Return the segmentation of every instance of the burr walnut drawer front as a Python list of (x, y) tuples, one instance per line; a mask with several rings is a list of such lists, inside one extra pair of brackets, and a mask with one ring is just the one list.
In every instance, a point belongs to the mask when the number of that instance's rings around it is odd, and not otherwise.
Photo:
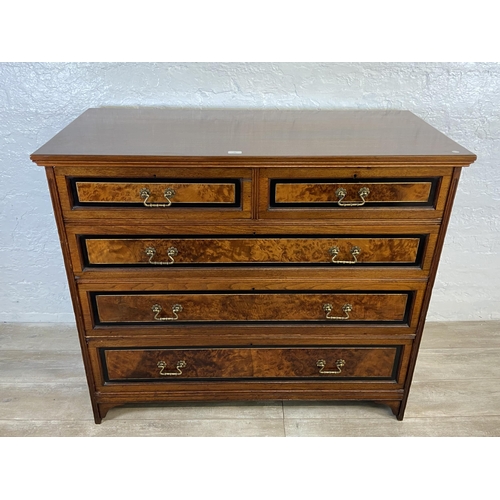
[(251, 213), (251, 173), (249, 169), (234, 170), (222, 173), (209, 168), (202, 172), (192, 173), (187, 169), (149, 170), (140, 177), (129, 176), (115, 177), (79, 175), (80, 170), (76, 169), (74, 175), (58, 175), (57, 182), (65, 215), (68, 219), (94, 218), (128, 218), (139, 219), (143, 222), (149, 219), (197, 219), (210, 217), (215, 218), (249, 218)]
[(260, 236), (256, 237), (175, 237), (163, 238), (158, 236), (135, 238), (128, 236), (110, 237), (80, 236), (80, 240), (83, 259), (83, 267), (147, 267), (168, 266), (179, 267), (213, 265), (219, 266), (244, 265), (318, 265), (332, 267), (347, 265), (358, 267), (377, 266), (422, 266), (426, 235), (411, 235), (407, 236), (368, 236), (330, 237), (323, 236), (307, 237), (303, 236), (275, 237)]
[(102, 205), (107, 206), (125, 204), (141, 204), (148, 208), (166, 208), (177, 205), (190, 206), (194, 204), (211, 205), (222, 205), (235, 206), (238, 202), (237, 181), (220, 181), (216, 182), (210, 181), (187, 181), (181, 182), (177, 181), (163, 182), (146, 179), (139, 182), (135, 181), (79, 180), (74, 180), (74, 185), (76, 202), (81, 205), (86, 204)]
[(108, 293), (94, 292), (90, 294), (93, 307), (95, 325), (157, 324), (170, 325), (182, 323), (209, 323), (288, 322), (357, 324), (382, 323), (407, 324), (413, 298), (413, 292), (355, 292), (349, 293), (341, 291), (326, 293), (305, 292), (285, 293), (196, 293)]
[(348, 347), (315, 347), (297, 348), (283, 347), (263, 348), (100, 348), (100, 353), (104, 382), (112, 382), (175, 381), (181, 379), (308, 379), (382, 380), (396, 381), (403, 346), (390, 346)]
[(410, 211), (415, 217), (432, 218), (439, 217), (443, 211), (447, 192), (450, 182), (450, 172), (442, 169), (442, 172), (431, 171), (418, 177), (412, 172), (413, 176), (409, 177), (401, 170), (396, 170), (391, 177), (387, 177), (387, 171), (378, 173), (376, 169), (359, 169), (359, 173), (348, 172), (343, 169), (326, 169), (318, 173), (321, 177), (303, 176), (300, 171), (293, 171), (291, 176), (289, 172), (273, 169), (267, 176), (261, 177), (260, 217), (265, 218), (334, 218), (343, 217), (358, 218), (362, 217), (373, 218), (407, 218)]

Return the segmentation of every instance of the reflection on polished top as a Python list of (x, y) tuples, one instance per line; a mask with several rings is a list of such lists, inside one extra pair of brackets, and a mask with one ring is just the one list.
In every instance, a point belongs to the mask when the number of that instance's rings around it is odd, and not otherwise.
[(96, 158), (163, 157), (184, 159), (205, 157), (237, 160), (250, 157), (269, 158), (289, 157), (300, 158), (347, 158), (351, 159), (376, 156), (380, 159), (395, 160), (399, 158), (436, 156), (443, 162), (463, 162), (468, 164), (475, 160), (476, 156), (410, 112), (390, 110), (268, 110), (144, 108), (90, 108), (31, 156), (35, 162), (83, 156)]

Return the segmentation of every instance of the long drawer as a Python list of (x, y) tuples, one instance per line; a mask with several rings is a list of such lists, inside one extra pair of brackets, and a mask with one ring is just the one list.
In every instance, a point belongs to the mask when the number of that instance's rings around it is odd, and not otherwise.
[(352, 380), (396, 380), (401, 357), (402, 346), (385, 346), (362, 347), (316, 347), (294, 348), (287, 347), (265, 348), (189, 348), (183, 349), (161, 348), (101, 348), (100, 352), (105, 382), (113, 382), (170, 381), (182, 379), (326, 379), (330, 378)]
[(413, 292), (337, 292), (321, 293), (300, 291), (295, 293), (212, 293), (150, 293), (132, 292), (112, 293), (94, 292), (90, 294), (93, 306), (94, 324), (99, 325), (157, 324), (170, 325), (181, 323), (221, 323), (230, 322), (239, 323), (256, 322), (273, 323), (277, 322), (334, 323), (372, 323), (407, 324), (413, 299)]
[(351, 270), (363, 277), (424, 278), (429, 271), (437, 240), (438, 224), (417, 224), (404, 226), (390, 223), (367, 224), (338, 221), (320, 224), (295, 223), (291, 227), (279, 221), (242, 222), (235, 224), (230, 221), (224, 221), (217, 224), (190, 223), (146, 224), (132, 227), (125, 224), (96, 226), (80, 223), (66, 226), (74, 273), (97, 277), (106, 274), (108, 281), (133, 276), (146, 279), (159, 274), (171, 277), (185, 271), (187, 276), (207, 276), (216, 272), (218, 276), (228, 276), (234, 271), (253, 273), (256, 280), (265, 269), (282, 276), (305, 274), (322, 278), (324, 272), (340, 276), (350, 276)]
[(269, 265), (327, 265), (331, 267), (346, 265), (367, 266), (421, 266), (426, 240), (426, 235), (413, 235), (397, 237), (371, 236), (328, 237), (324, 236), (307, 237), (301, 236), (282, 237), (278, 236), (231, 237), (223, 236), (214, 237), (202, 236), (193, 238), (184, 236), (172, 238), (148, 237), (133, 238), (129, 236), (111, 237), (87, 236), (83, 235), (79, 238), (83, 257), (82, 267), (109, 267), (120, 266), (135, 267), (215, 265), (219, 266), (236, 265), (241, 266), (254, 264)]

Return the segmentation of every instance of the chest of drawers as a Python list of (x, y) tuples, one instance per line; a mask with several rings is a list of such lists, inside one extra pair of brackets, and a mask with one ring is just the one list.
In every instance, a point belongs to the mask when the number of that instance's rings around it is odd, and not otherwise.
[(475, 161), (474, 155), (407, 111), (298, 111), (200, 110), (104, 108), (88, 110), (32, 155), (33, 162), (45, 167), (64, 257), (95, 420), (99, 424), (110, 408), (123, 404), (178, 401), (311, 400), (367, 400), (388, 405), (399, 420), (403, 418), (430, 297), (461, 168)]

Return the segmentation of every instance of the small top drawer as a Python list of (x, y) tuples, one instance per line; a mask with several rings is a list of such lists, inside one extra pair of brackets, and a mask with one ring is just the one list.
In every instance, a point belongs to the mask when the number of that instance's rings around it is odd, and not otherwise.
[(347, 180), (330, 182), (324, 179), (314, 180), (272, 180), (271, 185), (271, 206), (305, 206), (322, 205), (330, 208), (357, 207), (369, 206), (375, 204), (379, 206), (433, 206), (438, 178), (413, 180), (390, 179), (374, 182), (370, 180), (360, 182), (355, 182), (349, 179)]
[(99, 175), (92, 175), (99, 172), (96, 167), (57, 168), (56, 180), (65, 218), (76, 220), (88, 218), (97, 219), (138, 219), (142, 221), (155, 220), (188, 220), (250, 218), (251, 214), (251, 169), (181, 168), (159, 168), (121, 169), (118, 176), (113, 176), (114, 170), (106, 170)]
[(123, 181), (116, 181), (97, 179), (88, 180), (76, 179), (71, 179), (71, 185), (74, 195), (75, 206), (144, 206), (148, 208), (164, 208), (179, 205), (191, 207), (200, 205), (207, 206), (228, 206), (237, 207), (240, 203), (240, 185), (239, 180), (213, 181), (209, 180), (201, 181), (178, 180), (165, 182), (148, 179)]
[(419, 169), (412, 169), (411, 173), (401, 168), (371, 168), (353, 167), (351, 168), (300, 168), (295, 170), (278, 168), (263, 169), (260, 180), (260, 198), (259, 215), (263, 218), (381, 218), (399, 219), (411, 217), (426, 218), (436, 218), (442, 215), (451, 177), (451, 169), (444, 168), (434, 169), (423, 167)]

